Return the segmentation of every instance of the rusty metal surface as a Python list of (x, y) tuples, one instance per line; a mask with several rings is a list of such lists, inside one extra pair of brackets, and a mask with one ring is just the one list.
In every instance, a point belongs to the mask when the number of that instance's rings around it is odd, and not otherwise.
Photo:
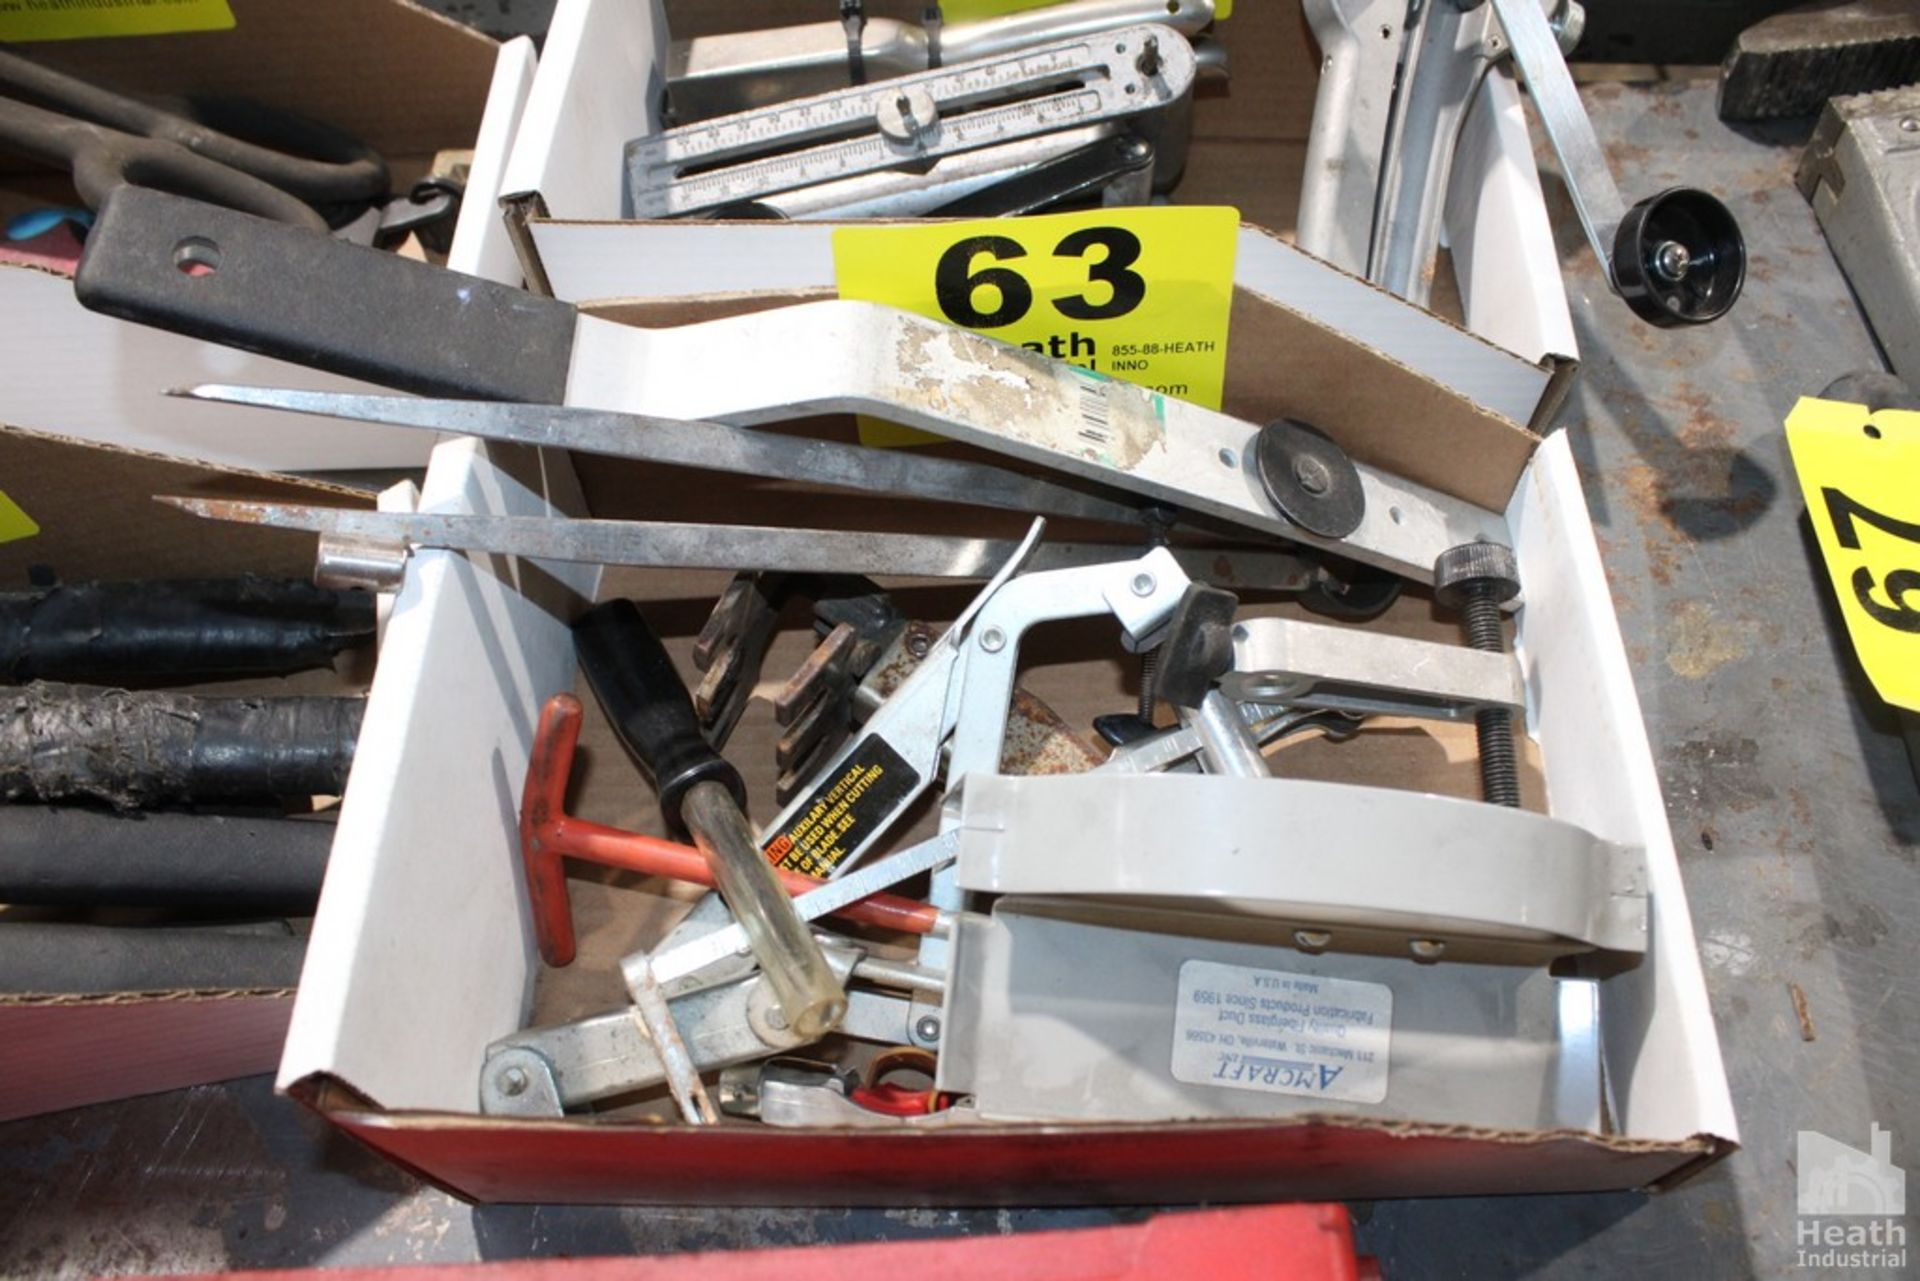
[[(1795, 1267), (1795, 1131), (1809, 1127), (1862, 1147), (1872, 1121), (1892, 1130), (1894, 1162), (1920, 1168), (1920, 1117), (1913, 1096), (1920, 947), (1909, 920), (1919, 894), (1920, 801), (1895, 727), (1864, 700), (1813, 564), (1779, 424), (1794, 399), (1877, 354), (1791, 176), (1802, 139), (1782, 131), (1734, 133), (1715, 121), (1712, 81), (1647, 88), (1592, 86), (1584, 94), (1616, 169), (1648, 188), (1682, 180), (1721, 193), (1744, 223), (1753, 257), (1747, 296), (1725, 322), (1692, 331), (1652, 331), (1607, 294), (1562, 194), (1548, 184), (1586, 365), (1568, 417), (1664, 785), (1744, 1134), (1744, 1150), (1676, 1192), (1376, 1203), (1356, 1207), (1359, 1241), (1393, 1278), (1686, 1276), (1692, 1279), (1845, 1275)], [(1144, 1211), (856, 1211), (465, 1207), (338, 1136), (256, 1079), (0, 1125), (0, 1275), (94, 1275), (127, 1271), (598, 1254), (996, 1232), (1136, 1220)]]
[(1872, 1122), (1892, 1130), (1894, 1163), (1920, 1168), (1920, 1109), (1915, 1100), (1920, 942), (1905, 923), (1919, 897), (1920, 798), (1895, 724), (1863, 689), (1820, 574), (1780, 426), (1792, 403), (1852, 368), (1881, 368), (1874, 343), (1792, 177), (1807, 127), (1732, 130), (1716, 121), (1712, 80), (1644, 87), (1589, 85), (1582, 93), (1615, 169), (1649, 191), (1684, 182), (1719, 193), (1746, 228), (1751, 259), (1746, 294), (1724, 321), (1685, 332), (1647, 328), (1607, 293), (1559, 185), (1547, 186), (1585, 364), (1567, 417), (1665, 794), (1743, 1135), (1743, 1150), (1683, 1188), (1651, 1199), (1628, 1195), (1518, 1202), (1380, 1203), (1359, 1235), (1398, 1278), (1450, 1275), (1767, 1277), (1880, 1275), (1799, 1268), (1796, 1259), (1796, 1131), (1810, 1128), (1864, 1149)]
[[(1564, 423), (1572, 438), (1666, 798), (1742, 1132), (1743, 1150), (1668, 1194), (1381, 1203), (1363, 1209), (1356, 1236), (1395, 1279), (1450, 1276), (1767, 1278), (1895, 1275), (1889, 1271), (1800, 1268), (1796, 1248), (1796, 1132), (1809, 1128), (1864, 1149), (1872, 1122), (1892, 1131), (1894, 1163), (1920, 1169), (1920, 1111), (1913, 1088), (1920, 1052), (1920, 942), (1907, 923), (1920, 896), (1920, 799), (1896, 725), (1863, 687), (1820, 572), (1780, 425), (1795, 400), (1855, 368), (1883, 368), (1874, 341), (1793, 177), (1811, 122), (1733, 130), (1716, 120), (1713, 80), (1647, 86), (1585, 85), (1581, 93), (1614, 169), (1648, 192), (1685, 182), (1720, 194), (1742, 223), (1751, 255), (1746, 293), (1724, 321), (1684, 332), (1645, 327), (1608, 293), (1561, 186), (1546, 184), (1584, 364)], [(1908, 1218), (1909, 1264), (1918, 1239)]]

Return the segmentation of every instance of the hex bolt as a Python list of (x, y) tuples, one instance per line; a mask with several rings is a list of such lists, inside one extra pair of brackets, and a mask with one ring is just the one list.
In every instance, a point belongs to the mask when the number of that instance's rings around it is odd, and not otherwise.
[[(1500, 606), (1518, 594), (1517, 564), (1510, 548), (1494, 543), (1476, 542), (1451, 547), (1437, 557), (1434, 570), (1435, 598), (1442, 607), (1460, 611), (1469, 646), (1479, 651), (1505, 653), (1505, 633)], [(1484, 708), (1477, 713), (1476, 721), (1483, 799), (1493, 804), (1519, 808), (1521, 797), (1511, 712), (1504, 708)]]
[(511, 1097), (522, 1095), (531, 1083), (523, 1068), (511, 1067), (501, 1074), (500, 1082), (503, 1093)]
[(914, 1026), (914, 1035), (921, 1041), (933, 1043), (938, 1041), (941, 1033), (941, 1024), (940, 1019), (932, 1015), (925, 1015), (918, 1019)]

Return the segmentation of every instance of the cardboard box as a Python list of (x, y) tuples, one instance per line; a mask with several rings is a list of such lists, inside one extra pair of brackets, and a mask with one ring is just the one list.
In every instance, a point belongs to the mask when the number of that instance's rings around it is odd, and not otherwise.
[[(172, 459), (151, 454), (11, 428), (0, 428), (0, 472), (7, 497), (39, 527), (38, 534), (0, 544), (0, 581), (10, 590), (25, 588), (30, 567), (45, 566), (64, 581), (221, 577), (247, 573), (298, 578), (311, 574), (315, 539), (287, 538), (244, 527), (223, 529), (152, 501), (156, 493), (210, 496), (257, 494), (297, 502), (368, 505), (371, 497), (361, 491)], [(0, 1078), (9, 1086), (0, 1099), (0, 1120), (271, 1069), (279, 1055), (291, 1006), (291, 990), (0, 994)], [(228, 691), (325, 693), (351, 689), (362, 678), (344, 663), (338, 672), (308, 672), (282, 682), (266, 681), (219, 687)], [(0, 909), (0, 932), (6, 929), (7, 909)]]
[[(437, 151), (474, 149), (502, 50), (494, 41), (405, 0), (335, 0), (318, 6), (297, 0), (232, 0), (236, 25), (228, 31), (22, 45), (16, 52), (124, 93), (156, 95), (192, 92), (236, 96), (325, 122), (359, 137), (385, 155), (399, 192), (428, 170)], [(364, 386), (285, 363), (97, 315), (76, 304), (68, 275), (47, 266), (0, 263), (0, 344), (8, 352), (8, 376), (0, 388), (0, 422), (221, 463), (286, 470), (419, 466), (432, 443), (418, 432), (353, 425), (326, 427), (244, 408), (213, 414), (159, 396), (168, 387), (211, 381), (342, 389)], [(0, 155), (0, 217), (45, 204), (77, 204), (66, 178)], [(468, 239), (494, 227), (491, 184), (475, 183)], [(530, 65), (531, 42), (520, 41), (501, 67)]]
[[(701, 238), (712, 222), (621, 223), (621, 150), (630, 138), (659, 130), (668, 24), (682, 38), (814, 19), (818, 15), (781, 0), (717, 7), (679, 0), (643, 6), (592, 0), (560, 0), (544, 49), (542, 68), (500, 186), (508, 226), (532, 287), (568, 300), (672, 296), (689, 292), (831, 286), (827, 223), (733, 223), (734, 232), (790, 233), (774, 273), (767, 279), (745, 279)], [(1558, 409), (1579, 356), (1521, 94), (1509, 71), (1489, 73), (1465, 121), (1443, 216), (1444, 247), (1436, 264), (1435, 308), (1487, 342), (1539, 367), (1553, 384), (1523, 411), (1488, 401), (1519, 421), (1545, 426)], [(1315, 101), (1317, 61), (1297, 2), (1248, 5), (1215, 29), (1235, 71), (1226, 92), (1207, 84), (1196, 91), (1188, 163), (1173, 199), (1180, 203), (1230, 205), (1275, 241), (1289, 234), (1298, 207)], [(1374, 290), (1309, 255), (1294, 253), (1287, 301), (1450, 384), (1469, 382), (1485, 361), (1429, 330), (1426, 340), (1444, 345), (1426, 362), (1410, 358), (1385, 337)], [(1243, 235), (1240, 253), (1280, 259), (1284, 246), (1256, 244)], [(869, 12), (918, 20), (918, 5), (869, 5)], [(651, 253), (608, 254), (614, 240), (646, 242)]]
[[(217, 411), (159, 396), (160, 388), (209, 379), (318, 387), (359, 385), (295, 366), (109, 319), (78, 308), (68, 278), (32, 268), (0, 265), (0, 339), (29, 356), (16, 367), (46, 376), (13, 378), (0, 396), (18, 395), (22, 427), (0, 429), (0, 486), (40, 527), (33, 537), (0, 545), (0, 581), (24, 587), (28, 566), (49, 565), (66, 581), (249, 573), (311, 574), (314, 539), (201, 521), (151, 502), (154, 493), (279, 496), (291, 501), (368, 504), (367, 494), (26, 429), (56, 425), (99, 437), (138, 425), (130, 436), (171, 453), (244, 457), (284, 467), (416, 462), (432, 447), (422, 433), (327, 424), (244, 410)], [(422, 168), (443, 139), (477, 136), (476, 157), (448, 263), (490, 279), (518, 282), (518, 266), (494, 205), (504, 155), (530, 86), (534, 59), (529, 39), (497, 46), (414, 6), (392, 0), (350, 0), (327, 6), (237, 0), (235, 33), (62, 44), (66, 64), (130, 89), (161, 85), (173, 71), (192, 70), (193, 80), (335, 120), (385, 147), (398, 172)], [(0, 1104), (0, 1119), (271, 1070), (280, 1058), (293, 992), (291, 990), (91, 994), (51, 993), (0, 999), (0, 1075), (11, 1087)], [(477, 116), (469, 91), (484, 61), (486, 111)], [(321, 692), (327, 677), (302, 677), (300, 688)], [(23, 193), (19, 182), (0, 189), (0, 203)], [(79, 376), (104, 360), (112, 377)], [(153, 58), (157, 47), (180, 59)]]
[[(571, 880), (582, 955), (568, 971), (543, 971), (533, 945), (513, 826), (535, 715), (547, 695), (577, 688), (567, 620), (594, 596), (640, 595), (681, 662), (725, 575), (657, 574), (419, 554), (388, 635), (278, 1083), (366, 1142), (458, 1193), (481, 1200), (779, 1204), (1015, 1204), (1401, 1196), (1617, 1188), (1672, 1183), (1733, 1149), (1738, 1137), (1664, 809), (1568, 440), (1524, 430), (1551, 416), (1555, 371), (1498, 349), (1306, 258), (1258, 230), (1243, 232), (1225, 409), (1251, 420), (1304, 410), (1361, 458), (1416, 470), (1427, 484), (1506, 510), (1527, 595), (1516, 638), (1528, 690), (1529, 804), (1646, 852), (1654, 910), (1647, 960), (1596, 989), (1605, 1107), (1562, 1130), (1502, 1131), (1326, 1115), (1270, 1122), (1002, 1126), (930, 1133), (685, 1128), (639, 1112), (623, 1120), (534, 1122), (476, 1115), (479, 1065), (491, 1039), (624, 1002), (613, 958), (658, 934), (685, 900), (652, 886), (585, 874)], [(577, 297), (606, 297), (642, 280), (652, 300), (597, 308), (618, 320), (665, 325), (726, 309), (790, 304), (820, 283), (814, 228), (561, 227), (534, 211), (591, 207), (617, 189), (617, 154), (588, 144), (615, 138), (658, 97), (657, 17), (631, 5), (561, 4), (502, 186), (544, 282)], [(772, 486), (483, 446), (469, 439), (440, 445), (429, 471), (423, 508), (507, 513), (808, 521), (805, 495)], [(1319, 743), (1286, 750), (1287, 772), (1474, 795), (1471, 735), (1411, 726), (1375, 737), (1358, 756)], [(1035, 652), (1027, 684), (1076, 725), (1127, 700), (1126, 674), (1090, 628), (1069, 648)], [(596, 821), (658, 831), (655, 800), (591, 711), (571, 808)], [(747, 776), (755, 817), (770, 817), (772, 716), (757, 702), (728, 750)], [(1296, 150), (1258, 133), (1212, 150), (1254, 157), (1229, 184), (1260, 195)], [(1382, 624), (1409, 634), (1454, 638), (1456, 626), (1411, 593)], [(899, 598), (915, 616), (950, 620), (969, 589), (914, 587)], [(766, 670), (777, 679), (807, 650), (811, 633), (796, 627), (778, 637)], [(839, 501), (813, 524), (886, 518)], [(579, 253), (563, 260), (548, 235), (579, 233)], [(1192, 181), (1205, 184), (1215, 157), (1196, 148)], [(915, 508), (918, 523), (956, 529), (959, 519)], [(981, 517), (963, 527), (1003, 533), (1019, 524)]]

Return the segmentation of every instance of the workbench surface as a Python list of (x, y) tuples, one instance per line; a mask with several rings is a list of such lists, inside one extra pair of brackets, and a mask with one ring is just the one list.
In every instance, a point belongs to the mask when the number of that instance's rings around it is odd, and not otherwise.
[[(1920, 940), (1908, 919), (1919, 896), (1920, 798), (1895, 726), (1862, 689), (1816, 561), (1779, 425), (1795, 399), (1853, 368), (1879, 367), (1875, 345), (1792, 177), (1805, 127), (1735, 133), (1715, 120), (1713, 82), (1587, 86), (1587, 104), (1630, 198), (1681, 181), (1720, 193), (1747, 229), (1751, 261), (1746, 297), (1726, 321), (1693, 332), (1651, 330), (1607, 293), (1562, 191), (1549, 185), (1585, 366), (1565, 421), (1574, 441), (1661, 774), (1743, 1132), (1744, 1150), (1673, 1193), (1385, 1202), (1354, 1206), (1360, 1242), (1392, 1277), (1814, 1276), (1795, 1267), (1795, 1132), (1806, 1127), (1864, 1147), (1870, 1122), (1892, 1131), (1894, 1162), (1920, 1166), (1920, 1112), (1912, 1093)], [(282, 1099), (259, 1077), (0, 1125), (0, 1275), (59, 1275), (606, 1254), (998, 1232), (1140, 1219), (1147, 1210), (853, 1211), (470, 1207), (416, 1181)]]

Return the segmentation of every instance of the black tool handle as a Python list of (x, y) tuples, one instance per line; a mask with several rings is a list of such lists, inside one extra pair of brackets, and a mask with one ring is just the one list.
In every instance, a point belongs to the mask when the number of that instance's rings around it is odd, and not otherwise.
[(685, 793), (698, 782), (715, 781), (724, 785), (744, 811), (747, 799), (741, 775), (713, 749), (701, 732), (688, 689), (657, 636), (632, 601), (615, 599), (593, 607), (574, 626), (576, 652), (587, 681), (625, 748), (657, 787), (667, 825), (677, 836), (687, 836), (680, 805)]
[(344, 790), (364, 712), (364, 699), (320, 696), (200, 697), (169, 691), (138, 691), (37, 682), (10, 691), (0, 717), (0, 802), (97, 800), (125, 810), (221, 798), (338, 795)]
[(124, 185), (103, 200), (76, 275), (75, 292), (82, 306), (106, 314), (417, 394), (559, 404), (565, 394), (576, 316), (572, 305), (370, 248), (152, 189)]
[(145, 582), (82, 582), (29, 591), (0, 593), (0, 681), (11, 683), (46, 680), (165, 686), (267, 675), (283, 675), (329, 665), (339, 651), (374, 642), (375, 602), (371, 592), (326, 590), (306, 581), (242, 576), (228, 579)]
[(280, 926), (261, 929), (206, 926), (139, 927), (9, 920), (0, 924), (0, 994), (72, 994), (209, 990), (293, 989), (298, 983), (306, 939)]
[(158, 811), (134, 816), (78, 807), (24, 804), (0, 805), (0, 900), (13, 905), (88, 907), (115, 906), (178, 908), (200, 912), (311, 916), (318, 900), (335, 828), (329, 820)]

